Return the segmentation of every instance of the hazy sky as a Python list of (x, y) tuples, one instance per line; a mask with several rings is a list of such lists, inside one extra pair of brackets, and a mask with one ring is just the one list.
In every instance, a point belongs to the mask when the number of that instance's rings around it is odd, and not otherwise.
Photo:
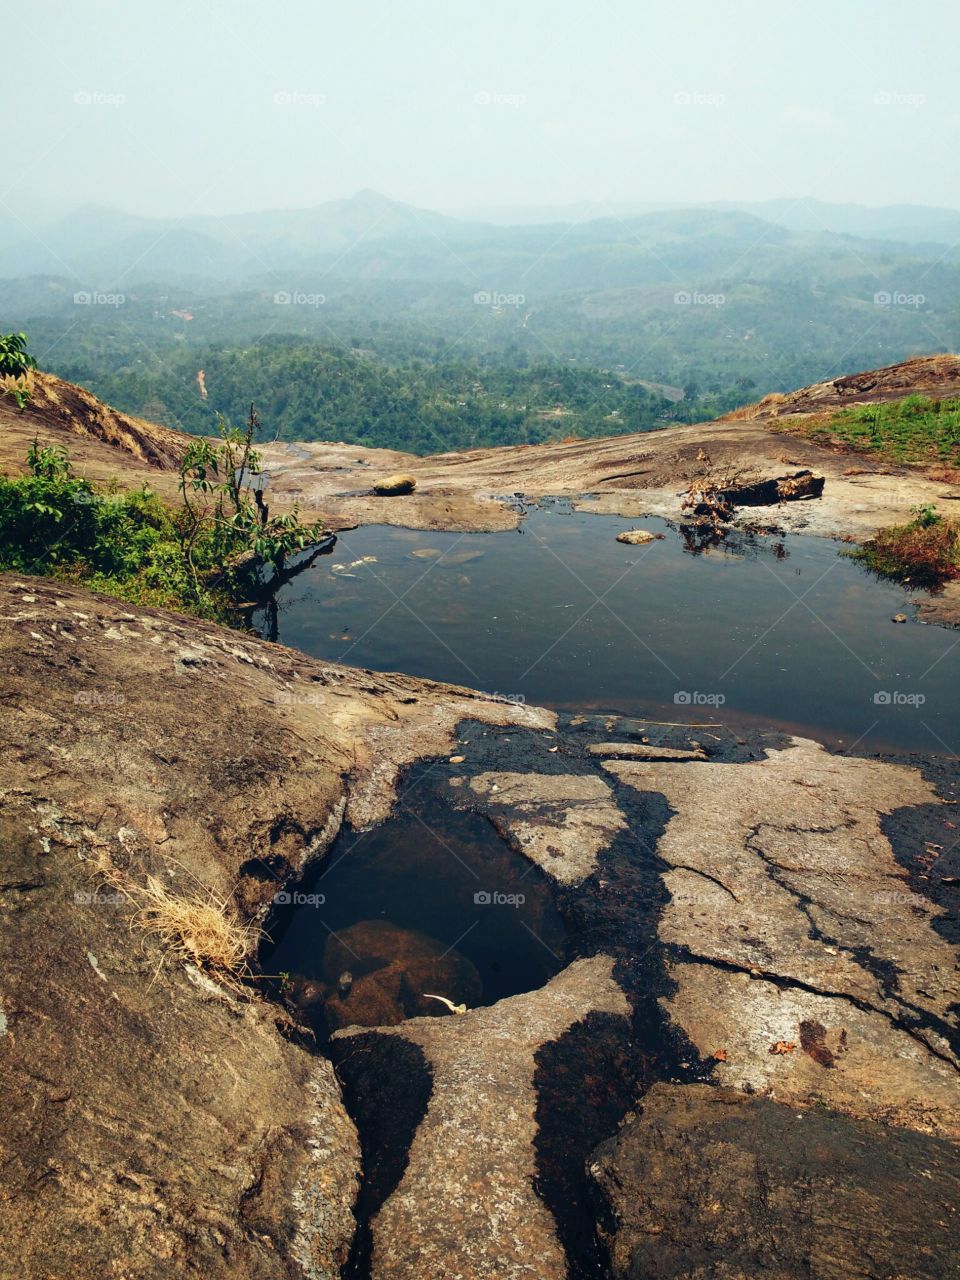
[(94, 200), (138, 213), (171, 215), (309, 205), (371, 187), (402, 200), (452, 212), (464, 206), (561, 203), (593, 198), (614, 201), (689, 201), (806, 195), (874, 204), (909, 202), (960, 207), (960, 5), (950, 0), (666, 0), (582, 0), (337, 0), (92, 0), (33, 0), (27, 5), (0, 0), (4, 55), (0, 101), (16, 142), (4, 145), (0, 203), (26, 217)]

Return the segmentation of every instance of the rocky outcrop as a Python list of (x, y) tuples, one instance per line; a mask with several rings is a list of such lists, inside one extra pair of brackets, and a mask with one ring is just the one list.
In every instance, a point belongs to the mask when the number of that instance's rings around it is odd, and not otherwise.
[(593, 1169), (610, 1202), (619, 1228), (610, 1240), (614, 1280), (697, 1280), (707, 1276), (730, 1280), (764, 1275), (844, 1280), (904, 1277), (941, 1280), (956, 1275), (960, 1262), (960, 1153), (951, 1143), (902, 1130), (868, 1124), (820, 1109), (802, 1110), (725, 1089), (657, 1084), (645, 1097), (642, 1115), (598, 1151)]
[[(415, 1019), (390, 1032), (420, 1047), (431, 1070), (433, 1084), (426, 1115), (413, 1140), (404, 1177), (373, 1220), (372, 1280), (421, 1276), (554, 1280), (566, 1280), (567, 1264), (551, 1215), (535, 1191), (536, 1092), (533, 1085), (536, 1051), (596, 1010), (626, 1017), (630, 1005), (611, 974), (612, 960), (600, 956), (573, 963), (540, 991), (503, 1000), (493, 1007), (439, 1019)], [(353, 1033), (345, 1030), (336, 1037), (349, 1039)]]
[[(5, 1243), (0, 1275), (25, 1277), (134, 1275), (174, 1280), (188, 1273), (265, 1280), (301, 1274), (335, 1280), (349, 1249), (360, 1150), (329, 1063), (297, 1049), (279, 1032), (277, 1011), (241, 991), (224, 988), (193, 966), (164, 964), (159, 946), (138, 933), (127, 898), (92, 873), (109, 841), (109, 815), (92, 818), (52, 802), (47, 788), (24, 773), (15, 787), (5, 778), (0, 821), (0, 1003), (4, 1013), (0, 1038), (0, 1235)], [(139, 836), (126, 825), (121, 838), (131, 847)], [(70, 769), (66, 745), (58, 752), (61, 770)], [(188, 865), (170, 863), (182, 877)]]
[[(5, 435), (9, 427), (18, 428), (17, 434), (31, 438), (37, 433), (42, 438), (51, 431), (56, 442), (71, 448), (91, 441), (100, 443), (114, 450), (114, 466), (121, 470), (125, 462), (142, 464), (159, 471), (175, 471), (191, 438), (182, 432), (140, 419), (111, 408), (85, 389), (47, 373), (38, 371), (27, 374), (26, 384), (30, 397), (22, 413), (12, 410), (12, 403), (0, 409), (0, 418), (10, 415), (12, 422), (3, 424)], [(22, 462), (22, 454), (15, 461)]]
[[(0, 1234), (6, 1244), (0, 1274), (32, 1278), (120, 1274), (142, 1277), (336, 1277), (350, 1247), (360, 1150), (329, 1062), (298, 1045), (299, 1033), (283, 1010), (205, 962), (204, 941), (193, 928), (201, 905), (253, 950), (256, 924), (275, 895), (327, 847), (348, 812), (358, 824), (389, 810), (397, 771), (420, 755), (447, 755), (459, 719), (552, 727), (550, 714), (489, 701), (461, 689), (333, 667), (221, 628), (34, 579), (0, 577), (0, 667), (3, 671), (0, 778), (0, 1092)], [(152, 883), (161, 907), (143, 895)]]
[[(356, 1239), (353, 1210), (369, 1234), (374, 1276), (563, 1277), (582, 1243), (585, 1274), (604, 1273), (593, 1237), (602, 1222), (617, 1275), (943, 1275), (953, 1221), (958, 1108), (957, 966), (946, 906), (954, 876), (939, 878), (935, 903), (904, 847), (954, 822), (932, 768), (835, 755), (802, 739), (737, 739), (719, 725), (700, 744), (683, 730), (609, 716), (564, 718), (442, 684), (333, 666), (234, 632), (33, 578), (0, 577), (0, 733), (0, 1060), (0, 1229), (19, 1276), (334, 1277)], [(320, 979), (298, 978), (296, 994), (334, 1004), (342, 1028), (331, 1045), (360, 1133), (345, 1110), (337, 1078), (307, 1026), (242, 979), (242, 962), (277, 894), (299, 883), (341, 830), (382, 821), (414, 778), (430, 801), (463, 811), (525, 857), (565, 931), (542, 987), (473, 1008), (471, 969), (417, 936), (385, 942), (383, 926), (332, 945)], [(906, 1217), (908, 1171), (943, 1191), (912, 1227)], [(428, 979), (468, 1011), (381, 1022), (423, 1012)], [(542, 948), (544, 901), (530, 889), (531, 909), (514, 922)], [(241, 950), (229, 972), (198, 926), (221, 929)], [(813, 1239), (799, 1197), (807, 1186), (824, 1231)], [(471, 894), (499, 884), (495, 858)], [(849, 1225), (859, 1213), (861, 1261), (853, 1256)], [(601, 1186), (613, 1212), (597, 1209)]]

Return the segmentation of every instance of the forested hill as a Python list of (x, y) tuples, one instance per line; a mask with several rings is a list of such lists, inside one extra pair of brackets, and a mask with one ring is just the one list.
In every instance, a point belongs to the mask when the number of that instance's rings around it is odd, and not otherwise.
[[(193, 432), (210, 432), (220, 412), (233, 422), (243, 421), (252, 400), (256, 405), (267, 434), (288, 441), (334, 439), (425, 454), (455, 449), (550, 441), (571, 435), (600, 436), (647, 430), (683, 417), (684, 403), (620, 375), (551, 361), (523, 367), (467, 360), (389, 362), (364, 351), (314, 343), (269, 340), (253, 348), (215, 347), (171, 354), (161, 364), (137, 363), (82, 379), (101, 399), (158, 422)], [(204, 398), (196, 379), (202, 369)], [(718, 399), (717, 410), (730, 407)]]

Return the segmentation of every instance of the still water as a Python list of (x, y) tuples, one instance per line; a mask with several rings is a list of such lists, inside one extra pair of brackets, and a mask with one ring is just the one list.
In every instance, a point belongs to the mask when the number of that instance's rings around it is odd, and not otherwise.
[[(459, 683), (511, 698), (571, 711), (608, 710), (665, 721), (787, 728), (836, 747), (957, 754), (960, 744), (960, 683), (957, 679), (960, 634), (947, 629), (916, 624), (905, 588), (883, 583), (842, 555), (841, 544), (809, 536), (767, 537), (694, 555), (667, 522), (575, 514), (560, 508), (529, 513), (518, 532), (483, 534), (429, 533), (377, 526), (341, 534), (335, 549), (286, 586), (279, 600), (279, 640), (321, 658)], [(663, 539), (636, 548), (615, 542), (615, 534), (633, 526), (664, 534)], [(906, 626), (891, 621), (901, 611), (909, 616)]]

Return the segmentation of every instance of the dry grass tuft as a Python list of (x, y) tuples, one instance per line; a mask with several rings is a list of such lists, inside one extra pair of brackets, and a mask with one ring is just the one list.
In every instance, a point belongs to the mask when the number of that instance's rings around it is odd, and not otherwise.
[(155, 875), (147, 875), (145, 885), (137, 884), (123, 872), (101, 860), (96, 870), (137, 909), (131, 927), (158, 939), (164, 954), (216, 972), (234, 985), (250, 974), (248, 958), (255, 948), (259, 930), (240, 921), (230, 900), (199, 884), (195, 890), (184, 895), (176, 892)]
[(882, 529), (870, 540), (852, 554), (881, 576), (922, 586), (933, 587), (960, 576), (960, 520), (931, 514), (920, 516), (908, 524)]
[(166, 952), (239, 978), (248, 972), (247, 959), (255, 932), (238, 920), (228, 901), (210, 891), (185, 897), (172, 893), (156, 876), (147, 876), (146, 886), (128, 889), (128, 894), (138, 909), (136, 922), (143, 931), (157, 937)]

